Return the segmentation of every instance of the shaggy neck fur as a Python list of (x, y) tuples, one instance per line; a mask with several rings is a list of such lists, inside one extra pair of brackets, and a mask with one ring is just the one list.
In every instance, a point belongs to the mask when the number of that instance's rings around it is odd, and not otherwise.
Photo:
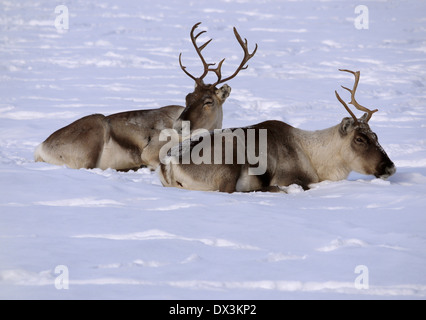
[(342, 154), (347, 146), (347, 142), (345, 138), (342, 137), (339, 131), (340, 125), (335, 126), (327, 129), (315, 131), (305, 131), (300, 129), (296, 129), (295, 136), (309, 158), (314, 169), (318, 177), (319, 182), (327, 180), (336, 181), (346, 179), (351, 171), (351, 170), (347, 163), (342, 156)]

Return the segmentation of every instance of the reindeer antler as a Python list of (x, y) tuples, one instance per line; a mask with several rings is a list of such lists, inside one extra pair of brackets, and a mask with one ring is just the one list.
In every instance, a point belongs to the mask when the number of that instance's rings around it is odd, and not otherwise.
[(196, 51), (202, 62), (204, 67), (204, 73), (198, 78), (197, 78), (192, 75), (187, 71), (186, 72), (186, 67), (182, 65), (182, 63), (181, 59), (182, 53), (180, 53), (179, 57), (179, 61), (181, 69), (191, 78), (199, 84), (201, 83), (203, 78), (207, 75), (210, 66), (215, 65), (213, 64), (207, 64), (201, 52), (212, 40), (213, 39), (211, 39), (202, 45), (200, 46), (197, 45), (196, 41), (199, 36), (206, 32), (207, 31), (203, 31), (199, 32), (196, 36), (194, 36), (194, 32), (198, 27), (201, 23), (202, 22), (197, 22), (192, 28), (190, 34), (191, 40), (194, 46)]
[(182, 54), (181, 52), (179, 56), (179, 61), (181, 69), (191, 78), (198, 84), (203, 84), (202, 80), (203, 80), (208, 73), (210, 71), (215, 73), (218, 79), (212, 86), (215, 86), (219, 84), (227, 81), (233, 78), (242, 70), (247, 69), (248, 66), (244, 66), (254, 55), (256, 52), (258, 47), (257, 44), (254, 50), (251, 54), (248, 51), (248, 44), (246, 38), (244, 43), (234, 26), (234, 33), (239, 43), (244, 51), (244, 57), (240, 65), (234, 73), (233, 75), (222, 80), (221, 68), (225, 58), (221, 60), (216, 68), (209, 68), (215, 65), (215, 63), (207, 63), (204, 58), (201, 52), (212, 40), (211, 39), (199, 47), (196, 42), (197, 38), (207, 31), (200, 31), (195, 37), (194, 34), (195, 29), (201, 24), (201, 21), (192, 27), (190, 35), (191, 36), (191, 40), (200, 59), (203, 64), (204, 70), (203, 74), (198, 78), (190, 74), (182, 64), (181, 58)]
[(247, 66), (245, 66), (248, 61), (254, 56), (258, 48), (258, 46), (256, 43), (255, 48), (251, 54), (249, 53), (248, 48), (248, 43), (247, 39), (244, 39), (244, 43), (236, 28), (234, 26), (233, 30), (236, 38), (242, 48), (244, 52), (244, 56), (242, 61), (236, 71), (230, 76), (224, 79), (221, 79), (221, 72), (220, 67), (221, 69), (222, 64), (225, 59), (223, 59), (220, 63), (218, 67), (218, 72), (216, 72), (216, 73), (218, 77), (218, 81), (213, 85), (215, 86), (221, 83), (223, 83), (232, 79), (242, 70), (244, 70), (248, 68), (248, 64)]
[[(350, 70), (344, 69), (339, 69), (339, 71), (347, 72), (352, 73), (355, 77), (355, 82), (352, 90), (346, 87), (343, 86), (341, 87), (345, 89), (351, 93), (351, 100), (350, 104), (354, 105), (357, 109), (363, 111), (367, 113), (367, 118), (366, 116), (365, 122), (368, 123), (374, 113), (378, 111), (378, 109), (372, 110), (369, 109), (361, 105), (356, 101), (355, 96), (355, 95), (359, 81), (360, 75), (360, 71), (355, 72)], [(357, 118), (347, 105), (340, 97), (337, 92), (336, 90), (335, 93), (337, 98), (342, 104), (354, 119), (355, 123), (359, 123), (359, 120)]]

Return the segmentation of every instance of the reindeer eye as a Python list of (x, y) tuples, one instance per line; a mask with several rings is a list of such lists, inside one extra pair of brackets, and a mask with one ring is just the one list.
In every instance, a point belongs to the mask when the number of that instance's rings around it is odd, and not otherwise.
[(356, 137), (355, 140), (356, 143), (360, 144), (364, 144), (365, 142), (365, 140), (364, 139), (360, 137)]
[(213, 104), (213, 100), (207, 99), (209, 100), (205, 100), (204, 102), (204, 106), (212, 106)]

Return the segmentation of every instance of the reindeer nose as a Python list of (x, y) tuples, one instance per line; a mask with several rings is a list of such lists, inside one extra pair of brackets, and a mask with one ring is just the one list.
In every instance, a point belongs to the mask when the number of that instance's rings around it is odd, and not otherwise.
[(382, 162), (379, 167), (380, 169), (380, 174), (378, 175), (376, 175), (376, 177), (384, 179), (386, 179), (396, 173), (396, 168), (393, 162), (391, 161), (389, 162)]
[(389, 177), (396, 173), (396, 168), (394, 164), (392, 162), (392, 165), (386, 168), (386, 173), (388, 176)]

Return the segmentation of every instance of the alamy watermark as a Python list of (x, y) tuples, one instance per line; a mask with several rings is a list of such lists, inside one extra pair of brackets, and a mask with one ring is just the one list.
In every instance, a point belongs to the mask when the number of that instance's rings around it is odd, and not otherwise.
[(59, 265), (55, 267), (54, 273), (58, 275), (55, 279), (54, 284), (56, 289), (59, 290), (65, 290), (69, 289), (69, 270), (67, 266), (63, 265)]
[(355, 268), (354, 273), (358, 274), (360, 275), (355, 278), (354, 285), (356, 289), (361, 290), (368, 290), (369, 288), (369, 270), (367, 266), (363, 265), (357, 265)]
[[(210, 131), (203, 129), (198, 129), (191, 132), (190, 127), (190, 122), (183, 120), (181, 135), (176, 129), (165, 129), (160, 132), (159, 141), (168, 141), (160, 150), (159, 155), (162, 163), (183, 164), (249, 164), (250, 166), (248, 171), (249, 175), (262, 175), (266, 172), (267, 166), (267, 129), (242, 128), (232, 129), (217, 129)], [(189, 137), (180, 143), (182, 137)]]
[(355, 18), (354, 23), (355, 28), (359, 30), (368, 29), (369, 29), (369, 8), (365, 5), (359, 5), (355, 7), (355, 12), (358, 16)]
[(54, 24), (55, 28), (60, 32), (64, 30), (68, 30), (69, 28), (69, 11), (67, 6), (63, 5), (59, 5), (55, 7), (55, 14), (57, 14)]

